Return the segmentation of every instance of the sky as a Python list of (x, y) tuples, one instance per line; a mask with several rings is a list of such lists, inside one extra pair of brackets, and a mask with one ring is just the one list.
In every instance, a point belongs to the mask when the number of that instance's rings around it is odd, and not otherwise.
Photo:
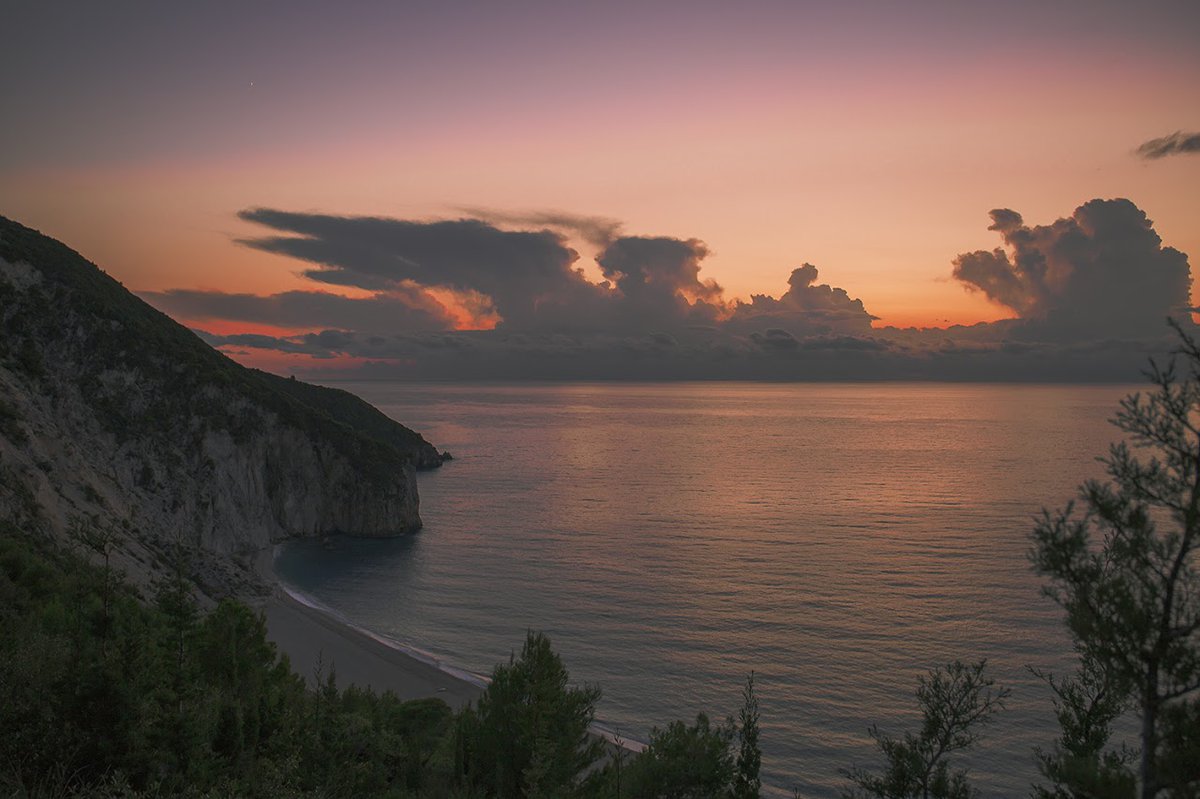
[(241, 361), (282, 372), (407, 377), (923, 377), (1108, 379), (1134, 375), (1172, 317), (1193, 305), (1187, 256), (1200, 253), (1200, 11), (1196, 2), (1014, 2), (349, 3), (12, 3), (5, 11), (10, 36), (0, 54), (0, 213), (63, 240), (152, 303)]

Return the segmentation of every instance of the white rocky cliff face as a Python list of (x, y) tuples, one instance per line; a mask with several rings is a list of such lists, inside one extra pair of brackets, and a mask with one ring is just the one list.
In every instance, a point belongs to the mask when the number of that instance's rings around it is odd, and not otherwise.
[[(400, 535), (420, 528), (415, 468), (440, 465), (438, 453), (420, 437), (343, 392), (292, 383), (241, 368), (127, 292), (107, 276), (61, 245), (0, 217), (0, 519), (70, 542), (85, 528), (111, 530), (113, 555), (134, 581), (147, 586), (184, 557), (203, 591), (213, 596), (254, 590), (254, 577), (249, 567), (255, 553), (283, 539), (343, 533), (371, 536)], [(338, 420), (341, 409), (349, 409), (353, 424)]]

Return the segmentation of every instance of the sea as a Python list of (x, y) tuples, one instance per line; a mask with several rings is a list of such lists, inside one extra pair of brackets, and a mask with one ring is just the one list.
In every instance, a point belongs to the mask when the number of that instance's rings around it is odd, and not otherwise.
[(737, 714), (751, 673), (760, 706), (765, 795), (834, 798), (847, 784), (843, 769), (878, 767), (882, 760), (868, 730), (901, 737), (921, 722), (914, 691), (922, 674), (953, 660), (987, 660), (987, 672), (1011, 694), (970, 755), (960, 759), (984, 797), (1025, 796), (1037, 776), (1034, 748), (1051, 746), (1056, 733), (1050, 690), (1030, 669), (1066, 674), (1075, 664), (1062, 614), (1029, 564), (1030, 535), (1039, 517), (1076, 499), (1081, 481), (1106, 475), (1100, 458), (1121, 435), (1110, 423), (1120, 400), (1139, 386), (897, 383), (668, 383), (506, 384), (343, 382), (329, 384), (355, 393), (454, 456), (442, 468), (418, 475), (423, 530), (406, 538), (297, 541), (281, 548), (275, 565), (285, 583), (354, 623), (468, 671), (485, 674), (519, 649), (529, 630), (545, 631), (576, 682), (601, 686), (597, 717), (627, 740), (646, 741), (654, 728), (705, 713), (715, 722)]

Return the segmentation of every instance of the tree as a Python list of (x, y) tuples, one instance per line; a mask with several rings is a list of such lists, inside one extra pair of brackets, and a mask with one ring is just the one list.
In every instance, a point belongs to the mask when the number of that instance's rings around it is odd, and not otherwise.
[(665, 730), (653, 729), (648, 747), (630, 763), (627, 780), (630, 796), (636, 799), (724, 799), (729, 796), (734, 780), (734, 765), (731, 749), (733, 729), (720, 725), (712, 726), (707, 716), (700, 712), (694, 725), (688, 726), (681, 721), (673, 721)]
[(1081, 487), (1082, 516), (1071, 505), (1056, 514), (1045, 513), (1034, 531), (1031, 557), (1038, 572), (1052, 581), (1045, 591), (1066, 610), (1067, 624), (1081, 658), (1083, 671), (1097, 675), (1110, 690), (1132, 702), (1140, 721), (1137, 781), (1143, 799), (1164, 793), (1192, 796), (1200, 787), (1200, 760), (1193, 759), (1200, 735), (1200, 577), (1196, 556), (1200, 542), (1200, 348), (1175, 324), (1182, 343), (1165, 368), (1153, 363), (1149, 375), (1154, 388), (1146, 394), (1136, 393), (1123, 399), (1113, 422), (1130, 440), (1113, 445), (1105, 459), (1109, 481), (1090, 480)]
[(759, 719), (758, 702), (754, 690), (754, 673), (750, 672), (743, 690), (743, 703), (736, 725), (739, 747), (736, 759), (732, 795), (733, 799), (758, 799), (761, 788), (760, 770), (761, 764), (761, 752), (759, 746)]
[(995, 687), (994, 680), (985, 675), (986, 659), (973, 664), (955, 661), (920, 678), (916, 695), (922, 711), (923, 720), (919, 734), (906, 733), (902, 739), (891, 738), (873, 726), (869, 732), (886, 758), (886, 766), (881, 776), (859, 768), (841, 772), (855, 785), (843, 795), (851, 799), (873, 797), (879, 799), (965, 799), (977, 794), (969, 785), (965, 769), (952, 770), (948, 759), (951, 754), (971, 748), (978, 740), (980, 726), (990, 721), (995, 712), (1003, 708), (1009, 690)]
[(468, 780), (490, 795), (504, 799), (540, 796), (566, 797), (577, 791), (582, 778), (604, 754), (604, 740), (588, 732), (601, 691), (594, 686), (568, 687), (568, 673), (560, 657), (552, 651), (549, 639), (543, 634), (530, 632), (519, 656), (512, 657), (509, 664), (495, 667), (490, 684), (474, 709), (466, 714), (458, 732), (467, 738), (457, 746)]
[(1048, 684), (1055, 696), (1053, 707), (1062, 732), (1049, 752), (1037, 747), (1035, 754), (1040, 772), (1050, 780), (1050, 786), (1034, 786), (1033, 795), (1037, 799), (1071, 799), (1081, 795), (1098, 799), (1123, 799), (1134, 795), (1136, 786), (1134, 774), (1129, 766), (1133, 754), (1124, 747), (1116, 750), (1109, 748), (1113, 722), (1125, 712), (1129, 703), (1125, 695), (1115, 690), (1111, 680), (1104, 674), (1097, 671), (1094, 662), (1085, 662), (1077, 675), (1058, 680), (1035, 669), (1030, 669)]
[(111, 619), (110, 609), (113, 580), (111, 565), (111, 557), (121, 538), (121, 533), (114, 521), (101, 522), (97, 515), (73, 519), (70, 535), (88, 551), (102, 558), (104, 564), (102, 587), (101, 648), (102, 654), (107, 654), (107, 644)]

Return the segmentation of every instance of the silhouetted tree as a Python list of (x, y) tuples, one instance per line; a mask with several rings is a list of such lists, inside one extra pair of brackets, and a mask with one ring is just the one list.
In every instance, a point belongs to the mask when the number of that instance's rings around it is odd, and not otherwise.
[(1122, 400), (1114, 422), (1130, 439), (1113, 446), (1105, 460), (1109, 481), (1088, 480), (1081, 489), (1084, 512), (1078, 517), (1070, 506), (1054, 515), (1047, 513), (1035, 529), (1032, 557), (1037, 571), (1052, 581), (1046, 592), (1067, 610), (1067, 623), (1087, 673), (1107, 690), (1132, 700), (1140, 719), (1140, 745), (1137, 779), (1142, 799), (1168, 791), (1173, 795), (1194, 796), (1200, 787), (1200, 585), (1196, 552), (1200, 547), (1200, 348), (1176, 325), (1182, 344), (1165, 368), (1152, 363), (1150, 378), (1155, 387), (1145, 395), (1136, 393)]
[(1051, 784), (1034, 786), (1033, 795), (1037, 799), (1070, 799), (1081, 796), (1097, 799), (1123, 799), (1135, 795), (1136, 779), (1130, 766), (1134, 753), (1123, 747), (1115, 750), (1109, 748), (1113, 721), (1126, 711), (1130, 701), (1125, 694), (1115, 690), (1108, 676), (1097, 671), (1094, 662), (1086, 661), (1077, 675), (1057, 680), (1053, 676), (1033, 670), (1055, 692), (1054, 706), (1061, 733), (1050, 751), (1035, 749), (1039, 770)]
[(712, 726), (706, 714), (700, 713), (694, 725), (689, 726), (680, 721), (672, 722), (665, 730), (653, 729), (648, 747), (630, 763), (627, 772), (628, 796), (638, 799), (723, 799), (729, 796), (734, 783), (735, 769), (731, 749), (733, 729), (720, 725)]
[(921, 677), (916, 695), (924, 718), (918, 734), (906, 733), (902, 739), (891, 738), (874, 726), (869, 731), (886, 758), (885, 768), (880, 775), (858, 768), (841, 772), (855, 784), (843, 794), (848, 798), (903, 799), (965, 799), (977, 794), (969, 784), (965, 770), (951, 768), (948, 756), (972, 747), (978, 741), (979, 727), (989, 722), (996, 711), (1003, 708), (1009, 690), (995, 687), (994, 680), (985, 675), (986, 660), (971, 664), (955, 661)]
[(111, 622), (110, 610), (113, 578), (111, 564), (111, 557), (121, 537), (121, 532), (114, 521), (102, 521), (96, 516), (74, 518), (70, 531), (71, 537), (86, 550), (100, 557), (103, 563), (101, 595), (102, 599), (101, 634), (101, 655), (107, 655), (107, 645)]
[(739, 747), (736, 761), (732, 797), (736, 799), (758, 799), (761, 788), (760, 770), (761, 764), (761, 752), (759, 746), (759, 716), (758, 703), (754, 688), (754, 673), (750, 672), (743, 690), (743, 702), (736, 725)]
[(519, 656), (514, 656), (508, 665), (496, 666), (489, 686), (473, 710), (459, 725), (460, 735), (470, 736), (458, 746), (468, 780), (491, 796), (507, 799), (540, 796), (564, 797), (576, 792), (585, 774), (604, 754), (604, 741), (588, 732), (600, 692), (595, 686), (569, 687), (567, 670), (544, 634), (530, 632)]
[(616, 799), (622, 799), (622, 779), (625, 763), (628, 758), (629, 751), (626, 747), (626, 743), (619, 731), (614, 732), (610, 762), (613, 773), (615, 795)]

